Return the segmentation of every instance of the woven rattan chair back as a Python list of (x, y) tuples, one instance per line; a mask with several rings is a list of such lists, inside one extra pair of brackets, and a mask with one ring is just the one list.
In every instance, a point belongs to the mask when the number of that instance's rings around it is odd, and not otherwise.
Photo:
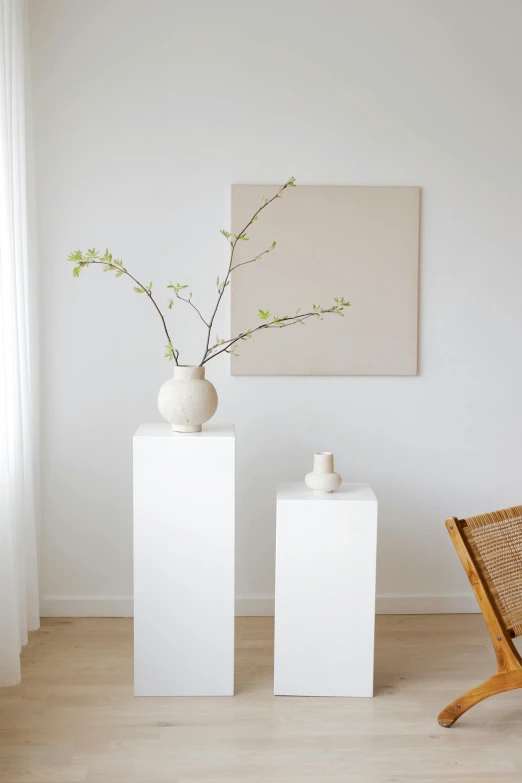
[(473, 554), (477, 569), (487, 585), (492, 598), (511, 636), (515, 637), (522, 634), (522, 505), (461, 520), (463, 534)]

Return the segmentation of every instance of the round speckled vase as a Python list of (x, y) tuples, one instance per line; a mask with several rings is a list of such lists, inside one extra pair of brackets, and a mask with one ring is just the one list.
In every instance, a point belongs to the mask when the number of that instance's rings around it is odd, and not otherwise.
[(217, 410), (218, 398), (216, 390), (212, 383), (205, 378), (205, 367), (181, 366), (174, 366), (174, 376), (163, 384), (158, 394), (158, 407), (161, 414), (167, 421), (171, 423), (173, 432), (192, 433), (201, 432), (203, 423), (211, 419)]
[(313, 471), (305, 476), (305, 483), (310, 489), (319, 494), (323, 494), (330, 493), (339, 488), (342, 482), (342, 477), (338, 474), (334, 472), (334, 460), (333, 453), (329, 452), (319, 452), (314, 455), (314, 462)]

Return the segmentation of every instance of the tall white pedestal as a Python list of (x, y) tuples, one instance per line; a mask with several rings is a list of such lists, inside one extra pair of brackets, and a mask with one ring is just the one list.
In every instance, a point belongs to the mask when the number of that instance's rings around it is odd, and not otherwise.
[(315, 494), (303, 484), (280, 485), (277, 497), (277, 515), (274, 691), (276, 695), (373, 697), (373, 679), (377, 520), (377, 499), (367, 484), (345, 484), (335, 493), (324, 495)]
[(235, 437), (233, 427), (206, 426), (201, 433), (187, 434), (173, 433), (170, 424), (141, 424), (134, 437), (134, 676), (136, 696), (205, 696), (234, 695), (234, 680)]

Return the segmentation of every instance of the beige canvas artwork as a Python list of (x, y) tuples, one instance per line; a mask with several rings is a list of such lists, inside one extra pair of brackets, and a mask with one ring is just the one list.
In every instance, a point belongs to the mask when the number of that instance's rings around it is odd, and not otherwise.
[[(414, 187), (301, 186), (297, 185), (265, 209), (248, 230), (249, 241), (238, 243), (236, 263), (249, 260), (276, 240), (275, 250), (254, 263), (246, 264), (233, 272), (231, 286), (231, 334), (260, 325), (259, 308), (281, 317), (294, 314), (298, 308), (307, 313), (314, 304), (326, 308), (334, 304), (334, 297), (342, 296), (351, 303), (343, 318), (333, 314), (283, 329), (267, 329), (254, 336), (256, 341), (240, 342), (237, 349), (240, 355), (231, 357), (232, 375), (415, 375), (417, 371), (418, 283), (420, 188)], [(259, 206), (263, 196), (269, 197), (278, 190), (276, 185), (232, 185), (232, 232), (239, 233)]]

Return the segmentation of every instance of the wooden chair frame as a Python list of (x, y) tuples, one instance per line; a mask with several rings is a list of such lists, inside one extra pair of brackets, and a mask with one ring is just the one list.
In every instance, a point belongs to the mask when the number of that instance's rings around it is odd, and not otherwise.
[(467, 522), (453, 517), (446, 520), (446, 526), (472, 587), (484, 618), (492, 641), (497, 661), (497, 673), (487, 680), (449, 704), (438, 716), (438, 723), (448, 729), (467, 711), (477, 703), (493, 695), (522, 687), (522, 660), (511, 639), (512, 635), (506, 626), (484, 579), (481, 574), (463, 531)]

